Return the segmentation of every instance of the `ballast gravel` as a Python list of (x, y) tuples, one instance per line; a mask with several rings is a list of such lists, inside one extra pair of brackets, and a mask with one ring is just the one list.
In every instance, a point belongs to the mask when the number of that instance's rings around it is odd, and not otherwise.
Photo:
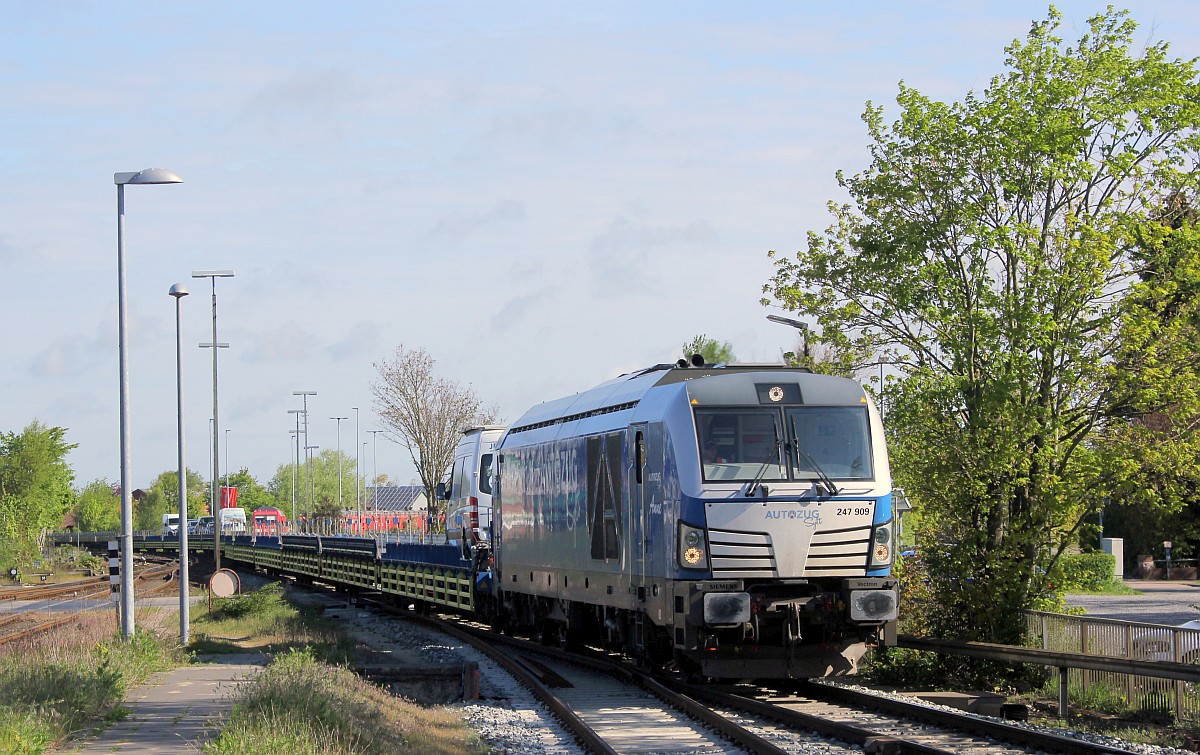
[[(423, 664), (476, 663), (480, 672), (480, 700), (457, 704), (466, 722), (490, 748), (490, 752), (505, 755), (581, 755), (585, 752), (541, 703), (528, 690), (486, 657), (451, 637), (394, 617), (382, 617), (365, 610), (354, 610), (352, 617), (345, 617), (363, 642), (378, 649), (392, 649), (412, 654)], [(862, 754), (862, 748), (810, 735), (773, 731), (774, 744), (788, 752), (800, 755), (837, 755)], [(1017, 726), (1126, 750), (1139, 755), (1188, 755), (1187, 751), (1133, 743), (1102, 735), (1066, 728), (1049, 727), (1021, 722), (1009, 722)], [(840, 680), (826, 680), (830, 684), (958, 713), (962, 711), (918, 700), (910, 696), (870, 689)]]

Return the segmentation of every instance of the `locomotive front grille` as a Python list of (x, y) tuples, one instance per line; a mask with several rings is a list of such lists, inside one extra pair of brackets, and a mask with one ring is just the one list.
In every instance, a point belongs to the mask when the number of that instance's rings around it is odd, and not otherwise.
[(709, 538), (711, 566), (714, 578), (736, 578), (779, 577), (772, 542), (766, 533), (749, 533), (709, 529)]
[(810, 543), (803, 576), (819, 577), (824, 576), (862, 576), (868, 568), (870, 549), (871, 526), (820, 532), (814, 534)]

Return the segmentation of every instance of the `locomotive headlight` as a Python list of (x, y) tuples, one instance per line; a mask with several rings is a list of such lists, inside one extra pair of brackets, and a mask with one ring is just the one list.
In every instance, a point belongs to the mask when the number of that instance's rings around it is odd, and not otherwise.
[(893, 522), (889, 521), (882, 524), (877, 525), (873, 533), (870, 563), (871, 569), (890, 565), (892, 558), (892, 551), (891, 546)]
[(678, 556), (680, 565), (685, 568), (698, 569), (707, 569), (707, 551), (703, 529), (692, 527), (681, 522), (679, 526), (679, 545)]

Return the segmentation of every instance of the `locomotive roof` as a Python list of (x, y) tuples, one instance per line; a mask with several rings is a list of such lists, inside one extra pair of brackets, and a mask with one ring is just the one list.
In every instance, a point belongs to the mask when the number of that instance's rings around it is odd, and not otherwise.
[[(753, 404), (758, 402), (756, 384), (766, 377), (786, 383), (795, 383), (801, 386), (804, 404), (835, 404), (858, 403), (864, 395), (861, 386), (853, 380), (831, 376), (813, 374), (810, 370), (779, 365), (748, 365), (704, 367), (680, 367), (676, 365), (659, 365), (615, 378), (586, 391), (540, 404), (530, 409), (511, 425), (510, 434), (632, 409), (653, 388), (688, 381), (688, 393), (702, 404)], [(712, 376), (743, 378), (708, 382), (703, 379)]]

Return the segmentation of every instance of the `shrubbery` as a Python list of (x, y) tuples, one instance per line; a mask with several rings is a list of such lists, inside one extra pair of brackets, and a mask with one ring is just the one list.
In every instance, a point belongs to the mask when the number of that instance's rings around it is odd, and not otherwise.
[(1096, 591), (1103, 590), (1113, 582), (1115, 570), (1115, 557), (1109, 553), (1096, 552), (1090, 553), (1065, 554), (1059, 561), (1056, 571), (1061, 583), (1056, 586), (1059, 592), (1082, 591)]

